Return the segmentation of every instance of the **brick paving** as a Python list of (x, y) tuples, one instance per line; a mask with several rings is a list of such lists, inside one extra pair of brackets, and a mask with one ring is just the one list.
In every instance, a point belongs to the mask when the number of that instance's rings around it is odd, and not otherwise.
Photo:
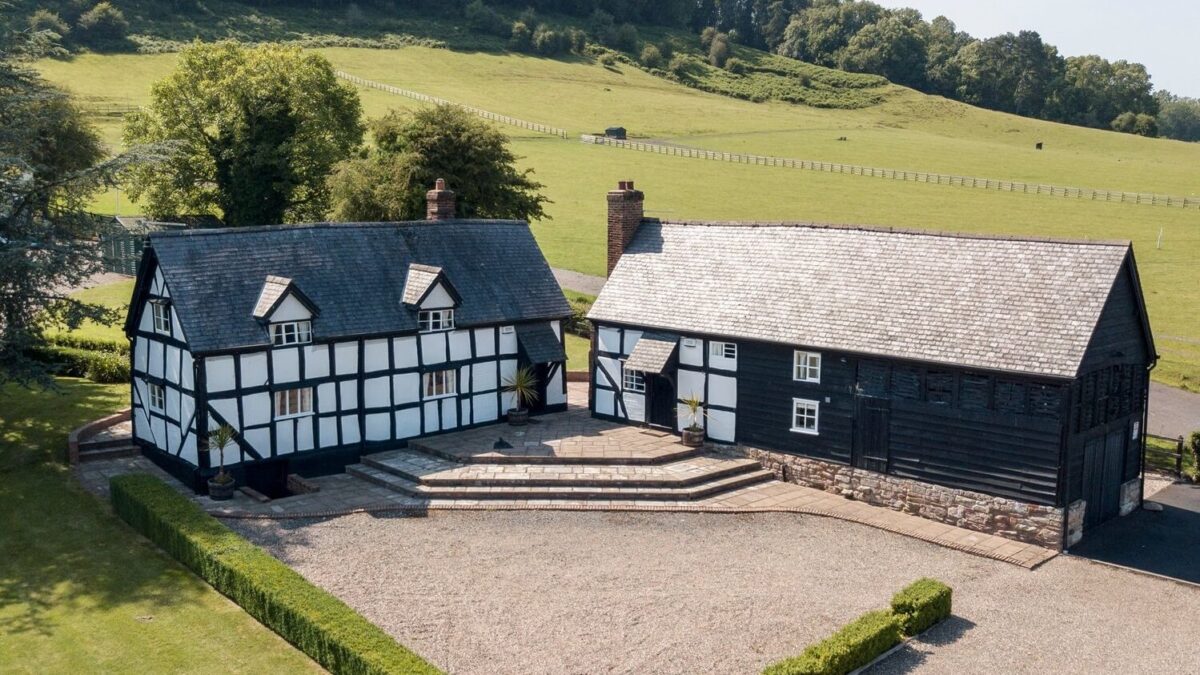
[[(228, 502), (213, 502), (205, 496), (196, 495), (145, 458), (135, 457), (88, 462), (73, 469), (84, 488), (107, 499), (109, 477), (125, 473), (146, 472), (159, 476), (216, 517), (236, 519), (304, 519), (336, 517), (356, 513), (421, 513), (433, 510), (523, 510), (688, 512), (711, 513), (791, 513), (822, 516), (858, 523), (954, 549), (1032, 569), (1057, 555), (1053, 550), (939, 523), (896, 511), (846, 499), (838, 495), (775, 480), (763, 480), (708, 496), (688, 496), (689, 500), (641, 498), (655, 493), (643, 486), (627, 487), (629, 480), (705, 480), (705, 473), (739, 460), (684, 448), (673, 435), (597, 420), (577, 406), (566, 412), (544, 417), (544, 423), (527, 427), (523, 436), (516, 436), (511, 427), (496, 425), (427, 439), (411, 444), (429, 452), (431, 444), (442, 457), (424, 457), (412, 451), (383, 453), (382, 460), (404, 457), (414, 470), (451, 481), (475, 480), (509, 482), (509, 486), (485, 485), (486, 498), (441, 498), (409, 493), (344, 474), (309, 479), (321, 490), (260, 503), (239, 492)], [(544, 498), (535, 486), (510, 487), (513, 481), (610, 481), (626, 487), (600, 488), (572, 485), (576, 498)], [(523, 464), (485, 463), (498, 435), (523, 440), (503, 456), (510, 462), (522, 460)], [(479, 463), (462, 465), (446, 460), (445, 456), (461, 456)], [(572, 383), (571, 401), (580, 401), (580, 385)], [(661, 459), (681, 452), (685, 458), (668, 462)], [(605, 495), (602, 490), (631, 491)], [(656, 464), (636, 464), (650, 457)], [(580, 464), (591, 461), (606, 461), (610, 464)], [(555, 464), (529, 464), (527, 459)], [(676, 486), (672, 490), (696, 489)]]

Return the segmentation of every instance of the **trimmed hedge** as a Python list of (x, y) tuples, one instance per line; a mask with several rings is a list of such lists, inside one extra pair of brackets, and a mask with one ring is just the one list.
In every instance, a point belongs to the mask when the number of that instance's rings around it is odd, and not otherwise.
[(901, 642), (902, 638), (899, 618), (887, 610), (880, 610), (866, 613), (825, 640), (809, 646), (801, 655), (772, 664), (763, 671), (763, 675), (840, 675), (865, 666), (887, 650)]
[(396, 673), (438, 673), (442, 672), (397, 642), (337, 598), (309, 583), (299, 574), (202, 511), (197, 505), (152, 475), (134, 474), (111, 478), (111, 498), (114, 509), (121, 518), (263, 623), (333, 673), (373, 674)]
[(951, 615), (952, 607), (952, 589), (942, 582), (929, 578), (923, 578), (914, 582), (896, 594), (891, 601), (892, 612), (901, 619), (901, 627), (905, 635), (916, 635)]
[(129, 355), (111, 351), (102, 351), (61, 346), (51, 344), (31, 350), (31, 356), (55, 368), (58, 374), (67, 376), (84, 377), (98, 383), (114, 384), (128, 382), (130, 378)]
[(929, 578), (922, 578), (905, 587), (893, 597), (890, 608), (866, 613), (825, 640), (809, 646), (801, 655), (771, 664), (763, 671), (763, 675), (842, 675), (867, 665), (907, 637), (916, 635), (951, 615), (952, 589), (942, 582)]
[(47, 335), (47, 342), (57, 346), (88, 350), (113, 352), (128, 355), (130, 351), (129, 341), (100, 338), (85, 337), (68, 333), (59, 333)]

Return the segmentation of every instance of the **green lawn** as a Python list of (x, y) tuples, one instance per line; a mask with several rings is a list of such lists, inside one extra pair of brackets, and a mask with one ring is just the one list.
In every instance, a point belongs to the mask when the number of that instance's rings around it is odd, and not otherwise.
[(96, 385), (85, 380), (59, 379), (60, 391), (23, 390), (11, 385), (0, 387), (0, 552), (0, 671), (38, 673), (133, 672), (319, 672), (314, 663), (122, 524), (95, 498), (79, 489), (62, 464), (69, 429), (127, 405), (127, 385)]
[[(634, 137), (667, 139), (691, 145), (893, 168), (1176, 195), (1196, 195), (1200, 145), (1139, 137), (1049, 123), (992, 112), (894, 86), (883, 104), (856, 110), (826, 110), (782, 103), (753, 103), (687, 88), (625, 65), (609, 68), (581, 58), (558, 60), (503, 53), (414, 47), (396, 50), (333, 48), (320, 50), (339, 68), (365, 77), (522, 118), (567, 128), (574, 135), (621, 123)], [(1158, 381), (1200, 390), (1200, 282), (1200, 210), (1111, 204), (660, 156), (581, 144), (505, 127), (521, 160), (546, 186), (549, 219), (532, 227), (552, 265), (592, 274), (604, 274), (605, 192), (622, 179), (634, 179), (647, 194), (647, 215), (669, 218), (809, 220), (990, 233), (1133, 240), (1162, 361), (1153, 374)], [(176, 56), (168, 55), (84, 55), (69, 61), (41, 61), (42, 73), (91, 102), (145, 103), (151, 83), (172, 69)], [(421, 104), (374, 90), (360, 90), (368, 117)], [(119, 144), (120, 118), (103, 116), (97, 120), (110, 143)], [(118, 198), (110, 193), (96, 207), (111, 210)], [(1038, 140), (1046, 144), (1043, 152), (1032, 149)], [(125, 213), (137, 210), (121, 199)]]
[(117, 320), (110, 324), (99, 323), (88, 320), (71, 333), (76, 336), (91, 339), (125, 342), (126, 338), (123, 329), (125, 314), (133, 292), (134, 279), (126, 279), (78, 291), (72, 294), (73, 297), (86, 302), (97, 304), (120, 311)]

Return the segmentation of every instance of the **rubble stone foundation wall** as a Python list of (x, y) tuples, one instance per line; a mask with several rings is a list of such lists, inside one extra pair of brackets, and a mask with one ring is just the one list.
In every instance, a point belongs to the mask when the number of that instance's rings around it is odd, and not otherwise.
[(878, 506), (884, 506), (946, 524), (996, 535), (1057, 550), (1062, 550), (1066, 515), (1063, 508), (1040, 505), (912, 480), (887, 475), (855, 467), (746, 446), (738, 446), (741, 453), (756, 460), (782, 480), (814, 488)]

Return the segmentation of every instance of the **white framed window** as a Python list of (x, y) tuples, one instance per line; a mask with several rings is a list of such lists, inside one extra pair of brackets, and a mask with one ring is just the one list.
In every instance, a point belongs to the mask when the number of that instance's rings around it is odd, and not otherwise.
[(275, 346), (282, 346), (311, 343), (312, 339), (311, 320), (297, 321), (271, 324), (272, 341)]
[(148, 400), (149, 406), (152, 411), (161, 412), (165, 411), (165, 390), (163, 386), (159, 384), (151, 384), (148, 384)]
[(171, 335), (171, 326), (170, 305), (164, 302), (151, 302), (153, 325), (154, 331), (158, 333)]
[(821, 354), (817, 352), (813, 352), (797, 350), (794, 353), (794, 381), (815, 383), (819, 383), (821, 378)]
[(804, 399), (793, 399), (793, 416), (791, 432), (818, 435), (819, 409), (819, 401)]
[(421, 310), (418, 314), (418, 325), (420, 332), (429, 332), (447, 330), (455, 328), (454, 309), (439, 309), (437, 310)]
[(302, 387), (275, 392), (275, 419), (281, 419), (312, 414), (312, 387)]
[(625, 362), (622, 360), (622, 390), (637, 393), (644, 393), (646, 390), (645, 381), (643, 372), (625, 368)]
[(423, 374), (423, 387), (425, 399), (437, 398), (455, 395), (457, 393), (456, 386), (456, 370), (441, 370)]
[(732, 359), (737, 359), (737, 344), (730, 342), (715, 342), (710, 342), (710, 356), (719, 358)]

